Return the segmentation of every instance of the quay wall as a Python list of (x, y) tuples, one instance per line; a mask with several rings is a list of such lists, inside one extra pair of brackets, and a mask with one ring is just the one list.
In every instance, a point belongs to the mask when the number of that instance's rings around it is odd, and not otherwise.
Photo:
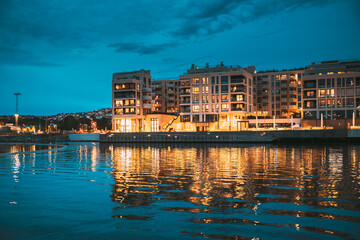
[(0, 142), (8, 142), (6, 143), (13, 142), (34, 143), (41, 143), (60, 142), (68, 142), (69, 140), (68, 135), (58, 134), (28, 134), (24, 135), (4, 135), (0, 136)]
[(325, 129), (319, 130), (290, 130), (268, 131), (240, 131), (218, 132), (174, 132), (164, 133), (160, 132), (156, 133), (152, 132), (146, 133), (122, 133), (100, 134), (100, 142), (116, 142), (120, 143), (141, 142), (164, 142), (177, 143), (208, 142), (231, 143), (250, 142), (248, 143), (263, 142), (271, 142), (304, 141), (308, 142), (317, 141), (347, 141), (360, 140), (360, 129), (350, 129), (352, 130), (343, 129), (339, 130)]
[(99, 141), (100, 135), (99, 133), (86, 133), (84, 134), (70, 134), (69, 136), (69, 140), (73, 142), (88, 142)]

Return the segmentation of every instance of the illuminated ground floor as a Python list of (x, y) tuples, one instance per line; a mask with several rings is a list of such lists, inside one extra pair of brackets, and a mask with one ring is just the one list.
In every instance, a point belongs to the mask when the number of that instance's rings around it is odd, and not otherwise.
[(113, 118), (113, 131), (126, 133), (129, 132), (186, 132), (213, 131), (242, 131), (251, 129), (262, 128), (295, 127), (300, 127), (300, 118), (280, 119), (256, 119), (258, 118), (247, 119), (243, 116), (232, 114), (222, 114), (217, 117), (217, 121), (207, 122), (189, 122), (181, 121), (181, 117), (175, 115), (165, 114), (149, 114), (144, 117), (119, 117)]

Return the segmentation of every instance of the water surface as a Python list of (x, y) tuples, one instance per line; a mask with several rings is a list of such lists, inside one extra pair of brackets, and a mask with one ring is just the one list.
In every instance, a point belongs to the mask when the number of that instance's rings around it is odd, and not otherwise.
[(280, 145), (212, 145), (208, 144), (178, 145), (124, 145), (83, 143), (59, 144), (58, 146), (0, 144), (0, 239), (197, 239), (207, 238), (214, 239), (304, 239), (357, 239), (360, 235), (360, 173), (359, 160), (360, 146), (350, 145), (326, 145), (304, 146)]

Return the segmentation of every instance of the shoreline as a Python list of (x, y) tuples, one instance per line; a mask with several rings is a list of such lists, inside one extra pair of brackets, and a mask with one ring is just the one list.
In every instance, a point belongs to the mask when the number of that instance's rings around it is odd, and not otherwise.
[(238, 131), (216, 132), (152, 132), (130, 133), (108, 133), (104, 134), (96, 133), (66, 134), (60, 134), (10, 135), (0, 136), (0, 142), (25, 142), (40, 143), (63, 142), (89, 142), (112, 143), (280, 143), (289, 142), (294, 143), (299, 142), (303, 143), (322, 142), (360, 142), (360, 129), (344, 129), (338, 130), (330, 129), (308, 130), (264, 130), (254, 131)]

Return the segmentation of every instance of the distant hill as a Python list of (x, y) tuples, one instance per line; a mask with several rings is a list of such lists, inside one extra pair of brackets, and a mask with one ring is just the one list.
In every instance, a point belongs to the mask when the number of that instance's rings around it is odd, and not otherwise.
[(77, 119), (82, 118), (87, 118), (91, 119), (95, 118), (96, 119), (100, 119), (104, 117), (107, 118), (111, 118), (112, 110), (111, 108), (102, 108), (104, 109), (95, 110), (87, 112), (68, 113), (61, 113), (54, 115), (47, 116), (47, 118), (51, 119), (52, 120), (61, 120), (65, 118), (65, 117), (72, 116)]

